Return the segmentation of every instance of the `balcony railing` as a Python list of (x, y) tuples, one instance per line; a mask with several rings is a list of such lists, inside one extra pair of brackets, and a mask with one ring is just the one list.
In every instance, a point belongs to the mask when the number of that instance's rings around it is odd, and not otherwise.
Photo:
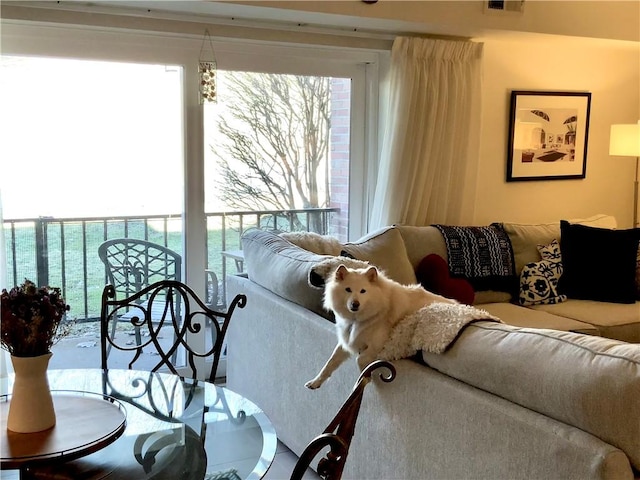
[[(148, 240), (170, 248), (178, 253), (182, 252), (182, 218), (178, 213), (164, 215), (66, 218), (43, 217), (3, 220), (7, 254), (8, 285), (18, 285), (27, 277), (40, 285), (60, 286), (66, 300), (72, 307), (72, 315), (77, 321), (94, 320), (99, 317), (101, 292), (107, 281), (105, 269), (97, 254), (98, 246), (106, 240), (114, 238), (134, 238)], [(206, 269), (213, 270), (222, 281), (226, 276), (227, 267), (221, 252), (241, 249), (241, 238), (244, 231), (253, 228), (269, 229), (276, 231), (314, 231), (321, 234), (329, 234), (336, 230), (339, 208), (319, 209), (222, 212), (207, 213), (207, 236), (206, 240), (207, 262)]]

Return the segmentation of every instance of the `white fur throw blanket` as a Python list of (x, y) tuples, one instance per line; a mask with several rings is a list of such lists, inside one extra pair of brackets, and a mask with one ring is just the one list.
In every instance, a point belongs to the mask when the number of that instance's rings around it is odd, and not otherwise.
[(468, 305), (437, 302), (423, 308), (401, 320), (394, 328), (389, 339), (377, 357), (383, 360), (394, 360), (410, 357), (421, 351), (439, 354), (444, 352), (456, 339), (466, 325), (475, 321), (485, 320), (501, 322), (501, 320), (485, 311)]
[(311, 252), (321, 255), (325, 255), (340, 256), (342, 249), (342, 244), (335, 238), (328, 235), (322, 235), (312, 232), (306, 232), (285, 232), (278, 234), (283, 238), (297, 246)]

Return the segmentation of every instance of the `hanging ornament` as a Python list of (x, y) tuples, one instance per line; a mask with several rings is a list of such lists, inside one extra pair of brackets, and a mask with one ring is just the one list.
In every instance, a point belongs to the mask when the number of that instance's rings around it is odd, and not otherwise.
[(199, 57), (198, 74), (199, 72), (199, 82), (200, 104), (217, 102), (217, 64), (211, 38), (207, 28), (205, 31)]

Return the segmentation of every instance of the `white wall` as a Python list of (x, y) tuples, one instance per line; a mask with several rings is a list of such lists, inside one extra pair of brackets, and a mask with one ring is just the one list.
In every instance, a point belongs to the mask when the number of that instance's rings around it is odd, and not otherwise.
[[(617, 216), (619, 227), (632, 227), (633, 176), (635, 172), (635, 160), (631, 158), (608, 156), (609, 132), (611, 123), (635, 123), (640, 117), (640, 45), (627, 42), (602, 41), (537, 35), (533, 36), (526, 35), (521, 38), (487, 39), (484, 46), (482, 127), (477, 193), (474, 218), (476, 225), (500, 220), (526, 222), (552, 221), (561, 218), (585, 217), (599, 212)], [(567, 180), (506, 182), (506, 157), (509, 116), (509, 96), (511, 90), (529, 90), (588, 91), (592, 93), (590, 122), (588, 142), (586, 178), (581, 180)]]

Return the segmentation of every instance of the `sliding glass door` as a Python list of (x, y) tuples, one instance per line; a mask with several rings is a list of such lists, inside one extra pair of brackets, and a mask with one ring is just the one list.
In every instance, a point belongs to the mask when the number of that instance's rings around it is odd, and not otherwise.
[[(223, 70), (218, 73), (218, 102), (204, 105), (205, 207), (207, 218), (207, 256), (208, 268), (222, 274), (221, 281), (229, 274), (242, 273), (244, 269), (242, 251), (241, 236), (247, 229), (258, 228), (276, 231), (308, 231), (337, 237), (344, 242), (348, 241), (349, 222), (351, 78)], [(224, 303), (224, 281), (221, 282), (219, 302)]]
[[(78, 366), (78, 357), (85, 366), (97, 366), (99, 362), (99, 319), (102, 289), (107, 282), (129, 280), (126, 275), (110, 277), (98, 254), (99, 246), (107, 240), (122, 238), (145, 240), (183, 255), (183, 200), (184, 196), (182, 134), (182, 66), (3, 55), (1, 59), (2, 75), (0, 128), (3, 133), (0, 152), (3, 163), (2, 201), (7, 249), (8, 285), (17, 285), (27, 278), (41, 285), (60, 286), (71, 309), (69, 316), (78, 322), (71, 335), (55, 346), (51, 367)], [(130, 322), (121, 322), (122, 337), (140, 340)], [(126, 254), (131, 265), (146, 261), (131, 251)]]
[[(375, 174), (378, 54), (370, 51), (217, 39), (214, 43), (220, 79), (218, 103), (202, 105), (199, 96), (198, 60), (202, 37), (84, 27), (64, 28), (48, 25), (6, 23), (2, 29), (2, 165), (1, 185), (9, 285), (27, 278), (62, 286), (75, 318), (85, 322), (96, 317), (97, 300), (105, 282), (105, 270), (95, 252), (100, 241), (117, 236), (138, 236), (169, 247), (182, 256), (182, 279), (211, 303), (224, 309), (224, 275), (236, 273), (236, 262), (225, 268), (222, 251), (238, 250), (240, 234), (256, 219), (255, 211), (300, 212), (266, 215), (256, 222), (279, 229), (309, 229), (351, 240), (364, 233), (369, 194)], [(237, 88), (244, 81), (254, 101), (276, 102), (288, 98), (290, 103), (272, 103), (271, 113), (241, 117), (257, 104)], [(253, 188), (281, 187), (287, 195), (276, 193), (268, 201), (250, 197)], [(271, 184), (233, 183), (254, 176), (270, 168)], [(237, 162), (252, 152), (260, 163), (258, 170)], [(210, 340), (204, 331), (190, 339), (204, 348)], [(236, 148), (249, 138), (254, 142), (242, 153)], [(90, 346), (97, 338), (86, 337), (76, 343)], [(296, 165), (288, 173), (280, 160)], [(272, 125), (271, 135), (257, 135)], [(260, 93), (270, 89), (273, 95), (266, 97)]]

